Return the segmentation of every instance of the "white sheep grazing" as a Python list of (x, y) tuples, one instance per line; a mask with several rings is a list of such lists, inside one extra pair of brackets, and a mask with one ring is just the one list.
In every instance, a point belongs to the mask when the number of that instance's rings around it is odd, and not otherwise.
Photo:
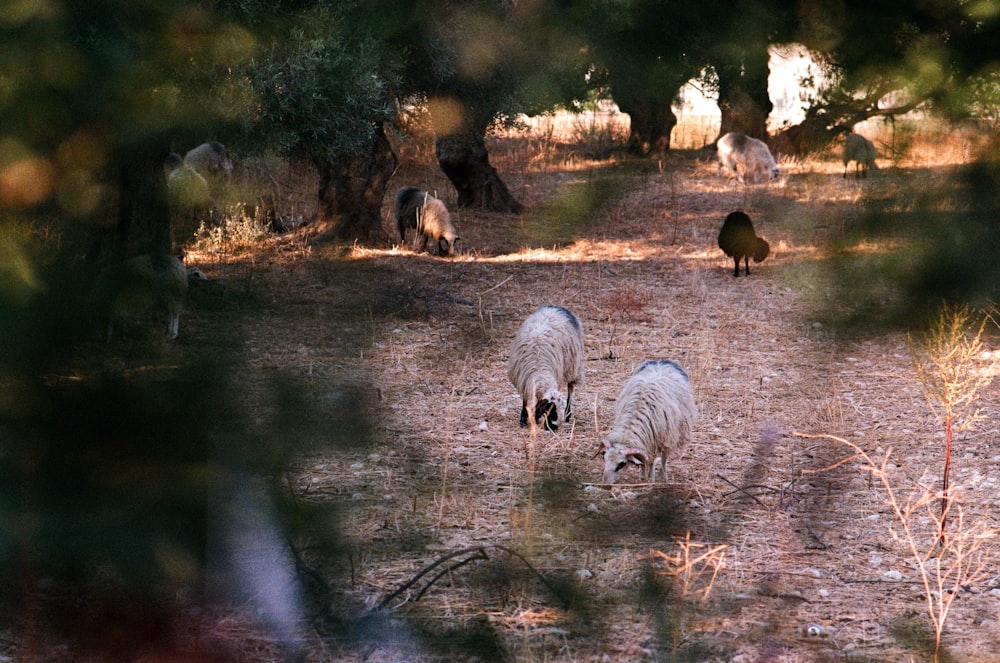
[(665, 478), (665, 462), (669, 456), (680, 454), (688, 443), (697, 412), (690, 380), (680, 365), (671, 360), (653, 360), (642, 363), (625, 384), (618, 396), (612, 428), (602, 442), (604, 453), (604, 483), (613, 484), (619, 474), (630, 462), (642, 465), (642, 479), (655, 482), (659, 465), (661, 478)]
[(204, 278), (200, 271), (195, 270), (190, 273), (179, 259), (171, 255), (146, 254), (131, 258), (103, 270), (99, 276), (94, 293), (94, 300), (97, 310), (108, 324), (106, 341), (111, 341), (115, 323), (133, 320), (156, 315), (163, 315), (169, 337), (176, 340), (179, 330), (179, 319), (187, 293), (189, 278)]
[[(534, 422), (554, 431), (571, 416), (571, 403), (574, 387), (584, 383), (584, 353), (582, 324), (573, 313), (561, 306), (541, 306), (525, 319), (516, 334), (511, 348), (508, 366), (508, 377), (522, 397), (521, 426), (528, 426), (528, 407), (534, 405)], [(564, 384), (566, 388), (565, 396), (559, 389)]]
[(723, 165), (733, 171), (740, 182), (754, 182), (765, 179), (773, 180), (780, 176), (780, 171), (768, 147), (764, 142), (737, 132), (730, 132), (721, 137), (717, 143), (717, 151), (718, 163), (717, 174), (721, 178)]
[(400, 242), (405, 241), (405, 232), (408, 227), (416, 229), (418, 237), (422, 239), (420, 250), (425, 250), (429, 239), (433, 239), (437, 247), (438, 256), (453, 256), (459, 238), (451, 222), (450, 214), (443, 202), (417, 187), (408, 186), (400, 188), (396, 195), (394, 209), (394, 221), (400, 235)]
[(184, 157), (184, 164), (195, 170), (214, 185), (229, 181), (231, 178), (234, 166), (230, 155), (222, 143), (212, 141), (204, 143), (188, 151)]
[(167, 178), (178, 168), (182, 166), (184, 162), (182, 157), (178, 154), (174, 152), (170, 152), (163, 162), (164, 174)]
[[(206, 207), (211, 199), (209, 185), (206, 179), (194, 169), (182, 162), (171, 170), (167, 176), (167, 184), (169, 203), (172, 209), (181, 212), (187, 212), (194, 214), (201, 208)], [(164, 167), (168, 168), (168, 162), (165, 162)]]
[(842, 160), (845, 168), (843, 178), (847, 177), (849, 162), (854, 161), (856, 166), (856, 178), (867, 177), (869, 169), (878, 170), (875, 160), (878, 155), (874, 144), (866, 138), (858, 134), (851, 132), (846, 135), (843, 149)]

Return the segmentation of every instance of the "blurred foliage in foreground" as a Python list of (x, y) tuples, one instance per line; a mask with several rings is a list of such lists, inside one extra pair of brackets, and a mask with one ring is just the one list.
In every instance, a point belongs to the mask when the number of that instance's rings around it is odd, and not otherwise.
[(372, 413), (354, 387), (307, 388), (279, 375), (272, 378), (251, 377), (233, 350), (241, 346), (242, 315), (253, 310), (252, 302), (225, 312), (225, 320), (210, 336), (184, 337), (170, 342), (159, 324), (139, 325), (130, 338), (104, 342), (89, 310), (87, 267), (73, 255), (5, 231), (0, 289), (0, 530), (0, 622), (21, 625), (20, 646), (45, 658), (43, 646), (59, 643), (88, 660), (136, 660), (140, 652), (175, 647), (178, 624), (187, 613), (178, 609), (177, 597), (183, 595), (194, 605), (250, 600), (265, 628), (283, 647), (298, 648), (296, 627), (306, 610), (287, 543), (307, 537), (323, 554), (335, 554), (341, 545), (336, 511), (293, 501), (282, 479), (293, 461), (309, 450), (367, 445)]

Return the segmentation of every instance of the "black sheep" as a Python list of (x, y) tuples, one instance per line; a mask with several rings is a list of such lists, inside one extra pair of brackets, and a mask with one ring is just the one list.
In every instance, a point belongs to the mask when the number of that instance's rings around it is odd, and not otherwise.
[(762, 262), (770, 253), (769, 243), (756, 235), (750, 217), (741, 211), (736, 211), (728, 215), (719, 234), (718, 245), (726, 255), (734, 259), (734, 276), (738, 278), (740, 261), (744, 260), (746, 268), (746, 274), (750, 275), (749, 264), (749, 258), (753, 258), (755, 262)]

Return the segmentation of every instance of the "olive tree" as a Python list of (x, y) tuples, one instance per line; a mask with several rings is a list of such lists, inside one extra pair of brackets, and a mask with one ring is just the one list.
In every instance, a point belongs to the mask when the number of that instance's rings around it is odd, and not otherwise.
[(388, 38), (405, 69), (400, 81), (399, 97), (428, 105), (436, 135), (436, 154), (441, 169), (455, 187), (459, 206), (484, 208), (504, 212), (519, 212), (522, 208), (490, 162), (485, 137), (493, 125), (512, 121), (519, 113), (534, 113), (550, 109), (557, 103), (582, 96), (586, 66), (582, 42), (571, 33), (557, 2), (510, 2), (506, 0), (449, 0), (436, 4), (432, 12), (418, 2), (404, 10), (396, 6)]
[(577, 3), (573, 13), (577, 27), (585, 37), (593, 62), (604, 75), (612, 97), (622, 111), (629, 114), (631, 120), (628, 144), (631, 153), (640, 154), (663, 151), (669, 147), (670, 136), (677, 120), (670, 107), (682, 85), (703, 69), (701, 7), (691, 3), (675, 3), (662, 0), (638, 0), (634, 2), (589, 1)]
[(398, 162), (385, 134), (383, 125), (395, 114), (393, 69), (364, 2), (283, 2), (279, 0), (247, 0), (230, 5), (228, 14), (244, 22), (259, 40), (255, 56), (244, 61), (237, 75), (246, 80), (256, 105), (245, 119), (246, 139), (276, 147), (291, 158), (307, 160), (316, 167), (318, 178), (319, 222), (326, 224), (337, 238), (375, 242), (383, 235), (379, 209), (389, 180)]

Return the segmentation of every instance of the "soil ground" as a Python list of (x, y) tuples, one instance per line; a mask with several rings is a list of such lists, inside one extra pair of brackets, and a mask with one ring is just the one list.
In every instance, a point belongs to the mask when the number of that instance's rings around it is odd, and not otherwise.
[[(423, 148), (400, 149), (404, 161), (390, 188), (413, 184), (436, 192), (452, 207), (462, 249), (452, 260), (419, 253), (407, 245), (376, 249), (309, 242), (308, 228), (229, 255), (202, 249), (188, 254), (216, 286), (250, 292), (260, 307), (242, 329), (245, 388), (280, 373), (315, 395), (357, 386), (373, 401), (371, 445), (314, 451), (299, 458), (288, 482), (299, 501), (337, 507), (341, 552), (332, 562), (304, 548), (333, 591), (327, 609), (349, 621), (351, 608), (373, 607), (431, 564), (453, 552), (483, 546), (483, 555), (451, 570), (418, 595), (422, 582), (397, 596), (369, 630), (307, 630), (307, 661), (521, 660), (526, 661), (924, 661), (932, 659), (934, 635), (920, 574), (885, 489), (841, 437), (881, 461), (901, 504), (935, 490), (943, 461), (943, 428), (927, 401), (913, 364), (909, 329), (840, 325), (852, 302), (827, 247), (860, 225), (871, 201), (899, 200), (945, 183), (954, 164), (913, 157), (889, 161), (869, 179), (844, 178), (836, 155), (783, 163), (781, 181), (747, 187), (718, 173), (710, 152), (691, 150), (648, 161), (597, 160), (548, 136), (499, 137), (491, 148), (502, 176), (529, 211), (521, 217), (455, 209), (450, 189)], [(666, 482), (641, 485), (635, 469), (613, 487), (601, 485), (600, 440), (610, 427), (617, 392), (638, 364), (649, 358), (674, 358), (690, 374), (700, 414), (685, 453), (669, 460)], [(555, 433), (519, 427), (520, 399), (505, 375), (509, 344), (523, 317), (541, 304), (562, 304), (580, 316), (585, 330), (586, 382), (574, 392), (572, 422)], [(984, 417), (956, 438), (952, 470), (967, 530), (997, 528), (1000, 391), (993, 379), (999, 339), (987, 332), (973, 369), (991, 377), (975, 401)], [(964, 561), (983, 561), (982, 574), (961, 588), (944, 623), (941, 661), (1000, 661), (1000, 583), (993, 535)], [(745, 209), (773, 252), (738, 279), (715, 241), (725, 215)], [(277, 650), (239, 611), (219, 616), (216, 631), (241, 642), (242, 660), (274, 660)], [(195, 345), (230, 323), (205, 294), (194, 291), (179, 343)], [(908, 520), (921, 551), (933, 543), (933, 511), (918, 511)], [(875, 241), (849, 247), (859, 254), (887, 251)], [(308, 173), (278, 176), (312, 191)]]
[[(392, 601), (391, 634), (357, 648), (342, 643), (314, 653), (315, 660), (502, 660), (879, 661), (930, 660), (934, 637), (921, 578), (882, 486), (842, 442), (797, 433), (843, 437), (882, 462), (901, 503), (934, 489), (943, 464), (943, 432), (915, 372), (907, 330), (839, 326), (837, 312), (849, 306), (825, 247), (861, 222), (866, 203), (945, 182), (950, 164), (887, 163), (868, 180), (845, 179), (836, 157), (784, 163), (780, 182), (749, 187), (717, 174), (712, 155), (696, 151), (673, 154), (666, 162), (598, 163), (572, 153), (536, 166), (516, 152), (533, 148), (511, 141), (505, 178), (531, 211), (521, 217), (455, 210), (463, 251), (453, 260), (429, 256), (405, 246), (382, 250), (354, 248), (332, 259), (330, 247), (277, 244), (256, 257), (256, 275), (267, 306), (247, 332), (247, 363), (257, 371), (288, 371), (319, 390), (362, 383), (378, 400), (375, 442), (359, 453), (322, 453), (301, 462), (294, 482), (301, 499), (340, 505), (351, 573), (335, 583), (344, 604), (372, 606), (433, 562), (463, 548), (496, 545), (517, 551), (524, 560), (497, 548), (442, 577), (418, 598), (415, 588)], [(637, 365), (648, 358), (675, 358), (691, 376), (701, 417), (686, 453), (671, 459), (666, 483), (602, 485), (598, 450), (621, 386)], [(581, 318), (586, 332), (586, 383), (575, 391), (572, 424), (554, 434), (518, 427), (519, 398), (505, 375), (509, 343), (523, 318), (540, 304), (565, 305)], [(956, 441), (953, 482), (961, 487), (966, 528), (994, 529), (1000, 456), (995, 450), (1000, 390), (990, 381), (976, 400), (985, 417)], [(978, 581), (962, 589), (944, 623), (943, 660), (1000, 661), (1000, 595), (995, 564), (988, 560)], [(735, 208), (747, 211), (772, 248), (772, 256), (737, 279), (715, 242), (722, 219)], [(431, 167), (404, 164), (393, 185), (417, 184), (450, 201), (448, 186)], [(922, 551), (934, 540), (930, 515), (919, 511), (910, 519)], [(988, 334), (974, 370), (994, 371), (996, 338)], [(210, 277), (224, 279), (243, 266), (204, 264)], [(195, 337), (213, 314), (197, 310), (188, 330)], [(570, 598), (568, 609), (526, 565)], [(678, 560), (710, 551), (712, 555), (685, 568)], [(877, 253), (886, 247), (873, 244), (856, 248)], [(991, 536), (982, 553), (997, 552)]]

